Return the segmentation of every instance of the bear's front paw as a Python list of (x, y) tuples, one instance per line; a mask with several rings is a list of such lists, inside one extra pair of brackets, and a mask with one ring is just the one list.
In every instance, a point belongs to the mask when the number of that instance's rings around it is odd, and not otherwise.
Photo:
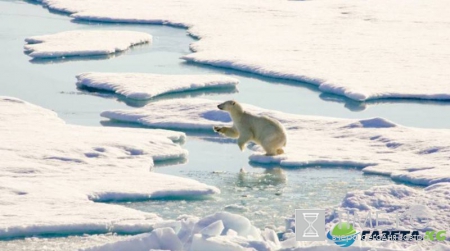
[(223, 131), (223, 127), (215, 126), (214, 125), (213, 129), (215, 132), (222, 133)]

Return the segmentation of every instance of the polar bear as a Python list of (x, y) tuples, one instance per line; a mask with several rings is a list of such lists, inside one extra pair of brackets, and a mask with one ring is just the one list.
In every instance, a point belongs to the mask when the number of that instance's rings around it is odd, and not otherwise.
[(215, 126), (213, 127), (214, 131), (231, 138), (238, 138), (238, 146), (242, 151), (248, 141), (252, 141), (257, 144), (262, 146), (268, 156), (283, 154), (284, 152), (282, 148), (286, 145), (287, 139), (285, 130), (282, 124), (277, 120), (264, 116), (260, 116), (252, 114), (243, 110), (242, 106), (238, 102), (231, 100), (218, 105), (219, 110), (227, 111), (230, 115), (234, 124), (232, 127), (221, 127)]

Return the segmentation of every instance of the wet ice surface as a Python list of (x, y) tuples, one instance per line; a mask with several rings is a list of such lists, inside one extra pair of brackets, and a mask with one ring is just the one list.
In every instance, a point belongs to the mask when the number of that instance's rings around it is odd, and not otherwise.
[[(353, 190), (366, 189), (376, 185), (383, 185), (392, 184), (391, 180), (387, 177), (372, 175), (365, 175), (357, 169), (349, 167), (344, 168), (318, 167), (312, 167), (297, 169), (282, 169), (275, 167), (266, 167), (250, 166), (248, 162), (249, 149), (242, 153), (235, 144), (221, 144), (204, 141), (190, 137), (184, 146), (190, 153), (188, 163), (182, 165), (159, 167), (155, 168), (156, 172), (178, 175), (191, 178), (207, 184), (211, 184), (221, 189), (221, 194), (210, 201), (169, 201), (165, 200), (127, 203), (120, 203), (128, 207), (150, 212), (156, 212), (164, 218), (175, 218), (182, 214), (191, 214), (201, 217), (222, 210), (238, 213), (248, 218), (258, 227), (273, 226), (277, 227), (284, 226), (284, 218), (293, 215), (295, 209), (326, 208), (339, 204), (346, 193)], [(246, 173), (238, 172), (243, 167)]]

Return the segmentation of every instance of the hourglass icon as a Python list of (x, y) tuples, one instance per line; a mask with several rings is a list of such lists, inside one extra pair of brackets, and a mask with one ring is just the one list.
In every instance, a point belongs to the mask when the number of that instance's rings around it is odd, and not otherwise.
[(318, 232), (313, 226), (313, 224), (318, 218), (319, 213), (303, 213), (303, 217), (306, 222), (308, 223), (308, 227), (304, 230), (303, 237), (310, 238), (315, 237), (319, 237)]

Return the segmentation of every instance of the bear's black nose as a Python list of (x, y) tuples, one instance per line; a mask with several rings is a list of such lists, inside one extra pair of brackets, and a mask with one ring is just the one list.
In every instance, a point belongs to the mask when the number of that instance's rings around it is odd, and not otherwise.
[(219, 108), (217, 109), (221, 109), (221, 106), (220, 105), (216, 106)]

